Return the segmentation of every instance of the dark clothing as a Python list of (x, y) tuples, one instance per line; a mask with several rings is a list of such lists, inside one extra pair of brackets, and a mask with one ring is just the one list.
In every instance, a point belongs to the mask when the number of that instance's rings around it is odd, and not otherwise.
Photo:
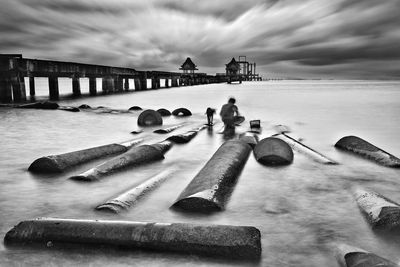
[(215, 114), (215, 109), (209, 108), (207, 108), (206, 113), (207, 115), (208, 125), (211, 125), (209, 126), (213, 125), (213, 114)]
[(220, 114), (221, 118), (224, 123), (225, 127), (225, 132), (231, 130), (233, 130), (234, 132), (235, 127), (234, 122), (234, 118), (235, 114), (238, 115), (238, 110), (237, 106), (231, 103), (227, 103), (222, 106)]

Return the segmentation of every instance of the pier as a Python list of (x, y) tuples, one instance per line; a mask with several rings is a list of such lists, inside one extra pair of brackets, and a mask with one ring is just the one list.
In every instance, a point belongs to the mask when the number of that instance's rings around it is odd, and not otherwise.
[[(132, 68), (127, 68), (89, 64), (25, 58), (20, 54), (0, 54), (0, 103), (25, 102), (28, 94), (31, 100), (35, 100), (35, 78), (42, 77), (48, 78), (49, 91), (48, 98), (51, 100), (59, 100), (60, 95), (58, 78), (72, 78), (72, 89), (71, 96), (78, 97), (82, 95), (81, 89), (80, 78), (89, 78), (89, 95), (94, 96), (100, 94), (107, 94), (127, 92), (132, 90), (139, 91), (150, 89), (157, 89), (161, 88), (161, 79), (165, 80), (165, 88), (174, 87), (226, 82), (228, 78), (199, 73), (152, 71), (139, 71)], [(102, 78), (102, 87), (100, 91), (97, 87), (97, 78)], [(26, 92), (25, 81), (25, 77), (29, 77), (29, 92)], [(148, 86), (148, 80), (151, 80), (151, 86)], [(134, 80), (134, 84), (130, 84), (130, 80)]]

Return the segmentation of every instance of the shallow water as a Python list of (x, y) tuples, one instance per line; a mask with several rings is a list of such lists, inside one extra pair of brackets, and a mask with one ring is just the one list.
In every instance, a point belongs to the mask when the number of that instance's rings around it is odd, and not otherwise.
[[(400, 144), (397, 138), (400, 131), (400, 82), (344, 81), (278, 81), (273, 82), (251, 82), (229, 85), (223, 84), (173, 88), (61, 101), (61, 104), (77, 106), (84, 103), (94, 106), (104, 106), (123, 110), (135, 105), (152, 109), (187, 107), (195, 114), (188, 118), (168, 118), (164, 120), (164, 126), (187, 122), (186, 126), (171, 133), (182, 132), (206, 122), (205, 111), (207, 107), (220, 108), (230, 96), (235, 96), (240, 111), (247, 119), (237, 131), (246, 131), (249, 119), (261, 119), (263, 129), (262, 138), (272, 134), (274, 125), (281, 124), (289, 126), (293, 137), (302, 138), (304, 143), (337, 161), (340, 165), (322, 165), (296, 152), (293, 164), (284, 167), (272, 168), (259, 165), (251, 154), (240, 176), (225, 211), (206, 215), (182, 213), (169, 208), (181, 192), (223, 142), (223, 137), (217, 133), (222, 126), (221, 122), (215, 125), (213, 131), (203, 130), (188, 144), (174, 146), (166, 155), (163, 161), (118, 172), (92, 184), (68, 180), (70, 176), (80, 173), (105, 160), (97, 160), (55, 175), (33, 175), (27, 169), (32, 161), (42, 156), (67, 152), (94, 146), (144, 137), (146, 144), (162, 140), (167, 136), (150, 133), (153, 128), (135, 136), (129, 133), (137, 127), (136, 123), (139, 112), (124, 114), (100, 114), (84, 111), (77, 113), (49, 110), (0, 109), (1, 154), (0, 159), (1, 180), (0, 195), (0, 234), (3, 238), (5, 233), (21, 220), (44, 217), (125, 220), (155, 222), (178, 222), (247, 225), (258, 227), (262, 234), (262, 259), (257, 263), (239, 263), (226, 260), (155, 252), (108, 249), (59, 249), (7, 248), (0, 244), (0, 266), (11, 266), (129, 266), (218, 266), (245, 265), (274, 266), (338, 266), (329, 245), (333, 242), (345, 242), (379, 254), (396, 262), (400, 262), (398, 237), (384, 236), (371, 230), (360, 213), (351, 195), (351, 187), (360, 186), (374, 190), (400, 203), (400, 170), (387, 168), (337, 150), (332, 146), (344, 135), (356, 135), (395, 155), (400, 156)], [(174, 175), (145, 197), (127, 212), (117, 215), (94, 211), (94, 207), (167, 168), (177, 168)]]

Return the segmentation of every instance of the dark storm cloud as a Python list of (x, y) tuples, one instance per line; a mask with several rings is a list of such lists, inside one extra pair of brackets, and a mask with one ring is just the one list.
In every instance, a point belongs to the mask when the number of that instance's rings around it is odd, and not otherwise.
[(400, 66), (400, 0), (306, 0), (302, 1), (280, 0), (224, 0), (220, 1), (208, 0), (199, 1), (195, 0), (151, 0), (143, 1), (121, 0), (112, 1), (106, 0), (15, 0), (2, 3), (0, 11), (0, 53), (22, 52), (26, 57), (44, 58), (109, 65), (128, 66), (138, 69), (155, 69), (176, 71), (187, 56), (191, 57), (202, 72), (223, 72), (225, 64), (234, 56), (246, 55), (249, 60), (257, 62), (258, 70), (275, 74), (310, 77), (329, 74), (333, 77), (354, 75), (358, 77), (390, 77), (399, 78), (397, 70)]

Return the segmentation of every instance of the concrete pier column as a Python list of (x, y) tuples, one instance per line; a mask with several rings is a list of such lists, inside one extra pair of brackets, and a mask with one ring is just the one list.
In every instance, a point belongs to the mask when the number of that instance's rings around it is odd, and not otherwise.
[(152, 80), (152, 89), (158, 89), (160, 86), (160, 82), (159, 78), (153, 77)]
[(49, 99), (52, 100), (58, 100), (59, 98), (59, 92), (58, 77), (56, 76), (51, 76), (48, 78), (49, 84)]
[(80, 80), (78, 75), (74, 75), (72, 78), (72, 88), (73, 96), (81, 96)]
[(122, 92), (124, 90), (123, 85), (123, 78), (119, 76), (115, 76), (117, 77), (114, 77), (114, 90), (118, 92)]
[(29, 84), (30, 92), (30, 96), (33, 96), (31, 97), (35, 96), (35, 82), (34, 77), (29, 77)]
[(178, 83), (178, 79), (176, 78), (172, 78), (171, 83), (171, 87), (178, 87), (179, 86)]
[(135, 91), (139, 91), (142, 90), (141, 82), (139, 78), (135, 78), (134, 81), (134, 83)]
[(130, 87), (129, 89), (130, 85), (129, 82), (129, 78), (125, 78), (124, 85), (124, 89), (125, 91), (129, 91)]
[(5, 78), (0, 78), (0, 102), (3, 103), (8, 103), (12, 102), (12, 88), (10, 80)]
[(103, 89), (103, 94), (107, 94), (115, 91), (115, 87), (114, 78), (112, 77), (103, 77), (103, 86), (102, 91)]
[(93, 96), (97, 94), (97, 88), (96, 77), (89, 77), (89, 91), (91, 96)]
[(13, 101), (16, 102), (26, 101), (26, 91), (25, 86), (24, 77), (18, 74), (12, 77), (11, 76), (11, 81), (13, 93)]

